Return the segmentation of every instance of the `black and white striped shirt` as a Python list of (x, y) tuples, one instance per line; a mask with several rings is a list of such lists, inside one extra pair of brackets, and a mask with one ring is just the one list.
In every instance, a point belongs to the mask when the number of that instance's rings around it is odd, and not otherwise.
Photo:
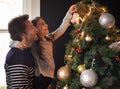
[(31, 53), (30, 49), (27, 49), (23, 51), (16, 48), (12, 48), (8, 53), (6, 57), (5, 67), (6, 77), (7, 89), (33, 89), (32, 82), (33, 82), (34, 70), (34, 61), (32, 56)]

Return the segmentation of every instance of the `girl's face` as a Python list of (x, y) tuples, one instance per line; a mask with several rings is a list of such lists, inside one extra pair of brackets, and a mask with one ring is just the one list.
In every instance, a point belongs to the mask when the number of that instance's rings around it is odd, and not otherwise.
[(38, 36), (41, 37), (45, 37), (47, 33), (48, 34), (49, 33), (48, 26), (45, 21), (41, 18), (37, 21)]

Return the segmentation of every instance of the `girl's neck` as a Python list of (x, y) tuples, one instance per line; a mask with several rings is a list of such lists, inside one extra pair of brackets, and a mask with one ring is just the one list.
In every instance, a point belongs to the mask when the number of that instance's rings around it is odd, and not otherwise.
[(39, 36), (39, 39), (42, 40), (46, 40), (46, 37), (44, 36)]

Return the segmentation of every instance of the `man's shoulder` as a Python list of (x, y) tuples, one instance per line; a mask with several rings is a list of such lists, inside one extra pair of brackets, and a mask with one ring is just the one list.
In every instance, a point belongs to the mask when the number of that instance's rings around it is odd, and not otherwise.
[(6, 57), (6, 63), (9, 64), (19, 63), (20, 61), (24, 61), (20, 59), (23, 59), (21, 58), (22, 56), (22, 51), (20, 49), (16, 48), (11, 48), (7, 54)]

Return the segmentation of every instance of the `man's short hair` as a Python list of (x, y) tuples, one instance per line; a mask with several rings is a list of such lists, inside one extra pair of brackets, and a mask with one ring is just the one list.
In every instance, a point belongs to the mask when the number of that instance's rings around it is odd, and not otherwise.
[(19, 16), (12, 19), (8, 24), (8, 30), (10, 34), (10, 36), (12, 40), (16, 40), (21, 41), (22, 40), (20, 35), (23, 33), (25, 33), (26, 25), (25, 21), (28, 20), (29, 16), (26, 14)]

